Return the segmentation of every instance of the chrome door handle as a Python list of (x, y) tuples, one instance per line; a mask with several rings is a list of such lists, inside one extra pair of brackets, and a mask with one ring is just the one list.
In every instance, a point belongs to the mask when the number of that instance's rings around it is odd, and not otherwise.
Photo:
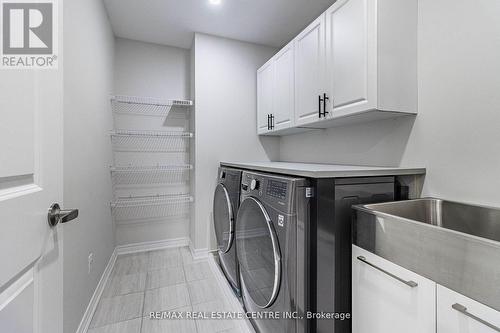
[(473, 319), (478, 322), (496, 331), (496, 332), (500, 332), (500, 328), (499, 327), (487, 322), (484, 320), (468, 312), (466, 307), (458, 303), (456, 303), (452, 305), (453, 309), (463, 314), (468, 317)]
[(383, 269), (367, 261), (365, 257), (361, 256), (358, 256), (357, 259), (374, 268), (397, 280), (412, 288), (416, 287), (419, 285), (415, 282), (410, 280), (408, 281), (407, 281)]
[(61, 210), (59, 204), (55, 203), (51, 205), (48, 211), (48, 222), (51, 227), (55, 227), (58, 223), (65, 223), (70, 221), (78, 217), (79, 214), (79, 210), (77, 209)]

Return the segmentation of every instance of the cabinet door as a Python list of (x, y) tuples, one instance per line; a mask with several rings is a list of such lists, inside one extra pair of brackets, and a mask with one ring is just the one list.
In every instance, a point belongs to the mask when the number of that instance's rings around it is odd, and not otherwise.
[(293, 41), (283, 48), (274, 58), (275, 73), (274, 98), (274, 106), (273, 110), (274, 120), (274, 125), (276, 130), (283, 129), (291, 127), (293, 122), (294, 108), (295, 103), (294, 98), (294, 46)]
[[(435, 296), (436, 284), (429, 280), (390, 262), (372, 253), (353, 245), (352, 258), (352, 333), (381, 333), (394, 332), (417, 333), (434, 333), (436, 325)], [(408, 285), (410, 281), (414, 282), (413, 286)]]
[(318, 98), (326, 92), (324, 84), (325, 62), (325, 16), (323, 14), (298, 35), (295, 40), (295, 95), (296, 99), (295, 108), (295, 125), (303, 125), (318, 121), (319, 107)]
[(268, 115), (272, 114), (273, 110), (274, 81), (274, 62), (272, 58), (257, 71), (257, 130), (258, 134), (265, 133), (269, 131), (268, 126)]
[(326, 45), (327, 83), (330, 99), (328, 106), (329, 116), (343, 116), (358, 112), (376, 108), (376, 33), (377, 29), (376, 22), (376, 1), (368, 0), (339, 0), (326, 11)]
[(500, 312), (486, 306), (462, 295), (439, 285), (437, 287), (437, 333), (495, 333), (500, 332)]

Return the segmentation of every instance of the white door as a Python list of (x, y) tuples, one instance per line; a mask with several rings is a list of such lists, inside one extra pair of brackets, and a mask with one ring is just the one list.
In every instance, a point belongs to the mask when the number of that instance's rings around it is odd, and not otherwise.
[(442, 286), (438, 285), (437, 288), (437, 333), (495, 333), (500, 332), (500, 312), (475, 301)]
[(381, 333), (394, 332), (417, 333), (435, 333), (436, 324), (435, 297), (436, 284), (432, 281), (407, 270), (361, 248), (353, 245), (352, 262), (352, 333)]
[(294, 45), (293, 41), (285, 46), (274, 58), (275, 73), (274, 84), (274, 105), (273, 110), (275, 130), (292, 127), (294, 111)]
[(269, 132), (271, 123), (270, 117), (273, 111), (274, 78), (274, 62), (272, 58), (257, 71), (257, 122), (258, 126), (257, 130), (259, 134)]
[(376, 1), (366, 0), (339, 0), (326, 11), (326, 44), (327, 82), (330, 98), (329, 109), (329, 116), (343, 116), (376, 107)]
[(57, 70), (12, 69), (0, 71), (0, 235), (0, 331), (7, 333), (62, 333), (62, 294), (63, 290), (62, 269), (62, 231), (60, 225), (54, 228), (49, 227), (47, 220), (48, 208), (51, 204), (62, 200), (62, 129), (63, 125), (62, 112), (62, 87), (63, 81), (61, 62)]
[(295, 38), (295, 125), (298, 126), (312, 123), (319, 120), (319, 108), (323, 106), (319, 99), (327, 92), (324, 84), (325, 64), (325, 16), (323, 14), (313, 22)]

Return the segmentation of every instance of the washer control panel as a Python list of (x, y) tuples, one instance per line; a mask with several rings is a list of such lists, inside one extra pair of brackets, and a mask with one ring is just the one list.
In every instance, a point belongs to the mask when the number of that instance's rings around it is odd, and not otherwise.
[(267, 195), (271, 197), (277, 198), (283, 200), (287, 199), (286, 198), (287, 192), (287, 184), (288, 183), (270, 179), (267, 183), (266, 194)]

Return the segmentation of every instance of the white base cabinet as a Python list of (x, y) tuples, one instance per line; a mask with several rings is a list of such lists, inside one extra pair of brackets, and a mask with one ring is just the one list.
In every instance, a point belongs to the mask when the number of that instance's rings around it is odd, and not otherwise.
[(500, 312), (486, 306), (462, 295), (442, 286), (438, 285), (437, 288), (437, 333), (496, 333), (500, 332)]
[[(436, 320), (435, 299), (435, 283), (356, 246), (352, 248), (352, 333), (388, 333), (392, 332), (419, 333), (434, 333)], [(416, 283), (413, 287), (395, 278)], [(365, 262), (357, 258), (364, 258)]]
[(500, 312), (449, 289), (359, 247), (352, 245), (352, 333), (496, 333), (500, 332)]

